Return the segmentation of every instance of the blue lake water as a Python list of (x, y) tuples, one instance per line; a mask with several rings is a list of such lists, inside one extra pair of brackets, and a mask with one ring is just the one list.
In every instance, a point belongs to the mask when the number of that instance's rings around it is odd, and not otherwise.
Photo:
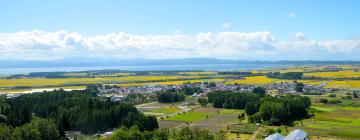
[(69, 72), (76, 71), (99, 70), (119, 70), (140, 71), (146, 71), (153, 70), (157, 71), (168, 70), (201, 70), (212, 71), (210, 70), (217, 71), (223, 71), (246, 70), (260, 69), (271, 68), (275, 68), (286, 67), (290, 65), (274, 64), (207, 64), (205, 65), (157, 65), (135, 66), (108, 66), (86, 67), (67, 67), (45, 68), (0, 68), (0, 75), (3, 76), (11, 75), (16, 74), (25, 74), (33, 72)]

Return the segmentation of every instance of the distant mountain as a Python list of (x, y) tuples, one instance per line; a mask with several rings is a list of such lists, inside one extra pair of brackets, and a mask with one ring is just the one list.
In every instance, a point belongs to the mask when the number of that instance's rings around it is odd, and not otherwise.
[(313, 60), (299, 61), (290, 61), (286, 60), (282, 61), (258, 61), (236, 60), (215, 59), (205, 58), (197, 58), (175, 59), (154, 60), (144, 59), (134, 59), (128, 60), (114, 59), (92, 58), (70, 58), (66, 59), (57, 60), (49, 61), (41, 61), (19, 60), (0, 60), (0, 68), (43, 68), (66, 67), (84, 67), (107, 66), (138, 66), (161, 65), (197, 65), (220, 64), (280, 64), (293, 65), (316, 64), (320, 65), (331, 64), (360, 64), (360, 61), (317, 61)]

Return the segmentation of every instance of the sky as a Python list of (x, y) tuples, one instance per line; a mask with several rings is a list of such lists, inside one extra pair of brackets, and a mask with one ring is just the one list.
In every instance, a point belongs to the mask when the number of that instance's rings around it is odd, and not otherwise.
[(360, 20), (359, 16), (360, 10), (360, 1), (356, 0), (241, 0), (0, 0), (0, 59), (45, 60), (51, 60), (78, 57), (93, 57), (127, 59), (165, 59), (188, 58), (208, 58), (250, 60), (360, 60)]

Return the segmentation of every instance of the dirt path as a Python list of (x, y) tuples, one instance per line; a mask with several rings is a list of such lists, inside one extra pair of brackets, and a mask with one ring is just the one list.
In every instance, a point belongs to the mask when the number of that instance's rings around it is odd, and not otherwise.
[(258, 128), (258, 129), (253, 135), (251, 139), (252, 140), (256, 140), (256, 138), (257, 134), (261, 131), (261, 127)]

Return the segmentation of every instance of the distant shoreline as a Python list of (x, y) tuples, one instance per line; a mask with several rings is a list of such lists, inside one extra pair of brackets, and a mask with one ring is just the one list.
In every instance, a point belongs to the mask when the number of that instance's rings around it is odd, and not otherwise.
[(282, 64), (192, 64), (190, 65), (155, 65), (133, 66), (105, 66), (77, 67), (54, 67), (42, 68), (44, 67), (36, 68), (0, 68), (0, 76), (7, 76), (17, 74), (27, 74), (33, 72), (73, 72), (93, 70), (114, 70), (137, 71), (159, 71), (182, 70), (194, 70), (217, 71), (222, 71), (245, 70), (263, 69), (268, 68), (277, 68), (290, 66), (292, 65)]

